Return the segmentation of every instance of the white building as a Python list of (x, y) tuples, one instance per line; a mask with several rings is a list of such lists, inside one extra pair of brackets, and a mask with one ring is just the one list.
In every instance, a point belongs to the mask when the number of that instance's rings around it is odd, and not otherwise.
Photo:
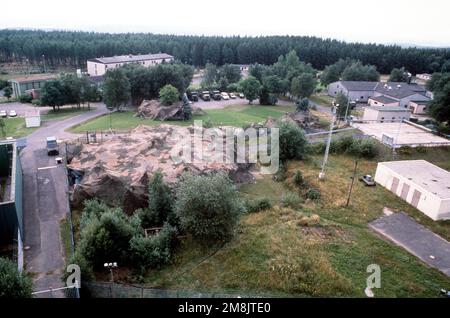
[(174, 60), (174, 57), (168, 54), (164, 53), (159, 53), (157, 54), (135, 55), (124, 55), (120, 56), (108, 57), (96, 58), (87, 60), (87, 71), (90, 76), (101, 76), (105, 74), (108, 69), (112, 69), (128, 64), (139, 64), (145, 67), (149, 67), (165, 62), (169, 62)]
[(381, 95), (382, 96), (378, 96), (370, 97), (368, 100), (368, 105), (371, 106), (399, 106), (399, 102), (391, 98)]
[(36, 127), (40, 127), (41, 123), (40, 111), (38, 110), (30, 110), (32, 111), (27, 111), (25, 114), (25, 120), (26, 126), (27, 128)]
[(409, 160), (405, 161), (380, 162), (378, 164), (375, 176), (375, 181), (400, 197), (434, 220), (446, 220), (450, 219), (450, 172), (447, 171), (424, 160)]
[(400, 122), (404, 120), (409, 120), (410, 116), (410, 110), (406, 109), (402, 107), (394, 106), (373, 106), (364, 108), (363, 121), (372, 122)]

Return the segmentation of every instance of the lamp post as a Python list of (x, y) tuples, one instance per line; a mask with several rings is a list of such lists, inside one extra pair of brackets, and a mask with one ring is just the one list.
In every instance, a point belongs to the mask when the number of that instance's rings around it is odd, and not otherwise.
[(110, 270), (111, 280), (110, 278), (111, 282), (114, 282), (114, 277), (113, 270), (117, 268), (118, 268), (117, 262), (113, 262), (111, 263), (104, 263), (104, 268), (108, 270)]
[(319, 174), (319, 179), (322, 180), (325, 178), (325, 171), (324, 173), (326, 162), (327, 164), (328, 157), (331, 141), (332, 133), (334, 124), (336, 117), (336, 110), (339, 106), (339, 104), (335, 104), (337, 105), (333, 105), (333, 109), (332, 110), (333, 114), (332, 119), (330, 125), (330, 129), (328, 134), (328, 138), (325, 151), (324, 157), (322, 165), (321, 171)]

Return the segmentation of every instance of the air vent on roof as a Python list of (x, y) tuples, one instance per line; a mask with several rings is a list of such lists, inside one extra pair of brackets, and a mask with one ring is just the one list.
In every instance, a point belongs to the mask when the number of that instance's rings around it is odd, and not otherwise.
[(388, 90), (392, 90), (392, 87), (390, 86), (388, 86)]
[(401, 88), (402, 87), (399, 83), (397, 86), (397, 88)]

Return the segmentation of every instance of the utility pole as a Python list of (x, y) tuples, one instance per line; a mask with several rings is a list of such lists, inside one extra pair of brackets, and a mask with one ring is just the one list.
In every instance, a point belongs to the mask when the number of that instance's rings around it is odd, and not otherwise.
[(349, 92), (347, 92), (347, 103), (346, 110), (345, 114), (344, 121), (347, 122), (347, 119), (349, 107), (350, 100), (349, 99)]
[(46, 73), (46, 69), (45, 58), (45, 54), (42, 55), (43, 63), (43, 69), (44, 73)]
[(353, 172), (353, 176), (350, 178), (352, 179), (351, 184), (349, 190), (348, 196), (346, 204), (346, 207), (350, 206), (349, 205), (350, 200), (353, 187), (355, 176), (356, 178), (356, 174), (358, 162), (356, 159)]
[(332, 119), (330, 125), (330, 130), (329, 130), (327, 142), (325, 152), (323, 161), (321, 171), (319, 174), (319, 179), (322, 180), (325, 178), (325, 166), (328, 160), (329, 151), (331, 142), (332, 133), (335, 119), (336, 119), (336, 108), (339, 107), (339, 104), (335, 104), (337, 105), (334, 105), (332, 110), (333, 114)]

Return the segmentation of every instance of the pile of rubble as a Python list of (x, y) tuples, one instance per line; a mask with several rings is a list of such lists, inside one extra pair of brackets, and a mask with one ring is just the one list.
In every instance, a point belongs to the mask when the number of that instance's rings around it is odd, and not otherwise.
[[(71, 201), (74, 206), (78, 206), (86, 199), (96, 197), (112, 205), (122, 206), (127, 213), (132, 213), (135, 209), (147, 206), (147, 187), (148, 181), (156, 171), (160, 170), (164, 176), (164, 180), (170, 185), (174, 185), (182, 174), (187, 171), (197, 175), (217, 171), (222, 171), (226, 173), (236, 182), (246, 182), (253, 181), (253, 177), (248, 170), (250, 165), (232, 163), (210, 162), (194, 160), (190, 163), (184, 161), (178, 162), (172, 159), (174, 153), (180, 153), (182, 148), (176, 135), (189, 134), (192, 138), (192, 145), (196, 142), (195, 138), (201, 138), (201, 134), (194, 134), (193, 127), (180, 127), (168, 125), (162, 125), (154, 127), (139, 126), (128, 134), (116, 137), (100, 144), (88, 144), (78, 147), (77, 153), (71, 159), (68, 166), (70, 174), (74, 177), (74, 186)], [(201, 139), (203, 149), (207, 149), (211, 142)]]
[[(184, 120), (183, 101), (178, 102), (168, 106), (162, 104), (157, 100), (144, 100), (138, 108), (136, 113), (136, 117), (148, 119), (165, 121), (176, 120)], [(205, 115), (205, 112), (199, 107), (191, 106), (192, 114), (195, 115)]]

